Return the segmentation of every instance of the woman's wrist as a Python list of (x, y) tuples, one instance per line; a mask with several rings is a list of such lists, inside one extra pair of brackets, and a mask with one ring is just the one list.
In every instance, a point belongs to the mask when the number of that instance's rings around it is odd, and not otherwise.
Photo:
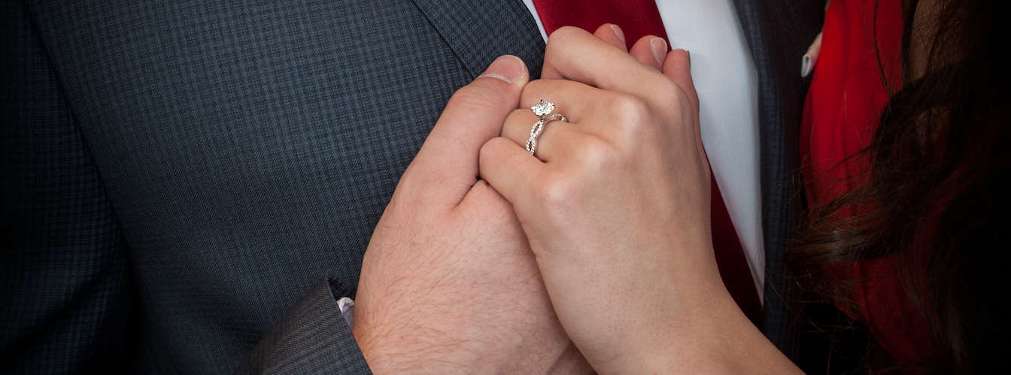
[(672, 329), (667, 337), (667, 344), (665, 354), (659, 362), (655, 373), (695, 373), (718, 374), (761, 373), (780, 374), (801, 373), (792, 362), (781, 353), (747, 317), (734, 300), (722, 281), (717, 278), (716, 283), (710, 283), (703, 293), (693, 294), (694, 301), (685, 301), (697, 308), (687, 313), (685, 318), (672, 322)]
[(651, 373), (729, 373), (736, 366), (732, 363), (736, 361), (727, 345), (734, 345), (723, 338), (738, 336), (741, 318), (751, 326), (732, 298), (716, 272), (700, 278), (689, 293), (679, 293), (683, 296), (678, 302), (682, 307), (677, 314), (671, 314), (662, 326), (669, 327), (660, 337), (654, 348), (641, 348), (645, 356), (639, 360), (650, 367), (643, 369)]
[[(713, 316), (726, 316), (730, 313), (716, 310), (725, 310), (727, 304), (720, 299), (730, 298), (720, 279), (714, 260), (709, 256), (698, 256), (688, 255), (668, 264), (656, 264), (652, 268), (665, 271), (656, 273), (645, 271), (637, 276), (651, 281), (636, 288), (634, 292), (623, 294), (625, 301), (612, 308), (617, 313), (609, 315), (616, 321), (599, 323), (613, 328), (602, 332), (611, 332), (609, 337), (592, 337), (597, 340), (591, 348), (581, 348), (594, 368), (602, 374), (647, 373), (669, 373), (671, 369), (683, 368), (686, 361), (699, 362), (699, 355), (708, 355), (712, 351), (708, 348), (710, 339), (706, 334), (721, 326)], [(706, 254), (702, 252), (679, 252), (683, 254)], [(669, 263), (665, 260), (658, 263)]]
[[(641, 314), (643, 319), (633, 318), (639, 325), (626, 344), (615, 348), (614, 355), (603, 360), (591, 361), (600, 374), (647, 373), (789, 373), (797, 369), (764, 336), (751, 322), (737, 305), (722, 281), (713, 260), (709, 271), (709, 261), (695, 265), (691, 273), (682, 272), (678, 281), (667, 285), (678, 286), (663, 295), (672, 296), (670, 300), (646, 304), (644, 308), (664, 312), (649, 319), (650, 314)], [(630, 313), (643, 313), (644, 309), (633, 309)]]

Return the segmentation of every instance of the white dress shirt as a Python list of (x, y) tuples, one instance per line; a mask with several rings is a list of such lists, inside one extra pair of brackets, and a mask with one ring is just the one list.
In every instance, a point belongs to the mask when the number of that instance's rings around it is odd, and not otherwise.
[[(693, 78), (700, 98), (702, 138), (716, 179), (740, 239), (760, 297), (763, 293), (765, 261), (761, 220), (761, 198), (757, 90), (757, 74), (742, 28), (731, 0), (656, 0), (657, 6), (672, 47), (686, 49), (691, 53)], [(532, 0), (524, 0), (537, 23), (542, 35), (546, 35)]]

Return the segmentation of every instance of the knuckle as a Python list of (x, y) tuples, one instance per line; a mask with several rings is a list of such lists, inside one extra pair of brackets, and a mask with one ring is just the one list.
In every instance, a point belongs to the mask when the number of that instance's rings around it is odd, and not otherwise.
[(673, 97), (670, 100), (688, 104), (688, 108), (695, 108), (699, 106), (699, 93), (691, 86), (681, 86), (674, 82), (669, 83), (675, 88)]
[(617, 117), (625, 121), (635, 121), (643, 118), (647, 116), (649, 112), (647, 104), (638, 98), (630, 95), (615, 95), (611, 101), (610, 107)]
[(492, 147), (495, 147), (491, 144), (495, 139), (491, 139), (483, 144), (480, 148), (478, 154), (478, 158), (479, 162), (487, 161), (491, 160), (494, 154)]
[(536, 117), (532, 114), (530, 110), (524, 109), (513, 109), (507, 116), (505, 121), (506, 125), (511, 124), (521, 123), (525, 125), (529, 125), (528, 122), (531, 124), (536, 121)]
[(497, 149), (502, 146), (501, 142), (505, 141), (502, 137), (497, 137), (489, 140), (483, 144), (479, 150), (479, 160), (484, 160), (491, 161), (497, 155), (496, 152)]
[(616, 96), (612, 104), (614, 114), (620, 122), (620, 127), (616, 130), (620, 133), (619, 140), (623, 144), (627, 142), (637, 143), (640, 141), (656, 136), (655, 131), (656, 125), (649, 106), (646, 102), (638, 98), (627, 95)]
[(542, 205), (543, 209), (550, 213), (558, 214), (571, 211), (577, 198), (576, 184), (574, 184), (571, 178), (567, 178), (563, 176), (555, 176), (545, 179), (535, 192)]
[(679, 102), (684, 95), (685, 97), (685, 92), (683, 88), (678, 85), (674, 82), (668, 79), (663, 79), (658, 81), (658, 88), (660, 91), (656, 96), (663, 102)]
[(587, 137), (583, 141), (578, 154), (578, 159), (588, 175), (597, 175), (615, 167), (615, 165), (620, 163), (621, 155), (618, 149), (605, 141), (596, 137)]
[(564, 26), (551, 33), (548, 38), (545, 49), (545, 61), (556, 61), (564, 56), (565, 47), (573, 43), (581, 37), (581, 34), (586, 34), (587, 32), (580, 28), (572, 26)]
[(545, 80), (532, 80), (525, 85), (522, 90), (521, 94), (523, 98), (538, 99), (537, 97), (538, 93), (542, 93), (546, 92)]
[[(525, 153), (508, 152), (510, 148), (517, 147), (513, 141), (507, 138), (499, 136), (491, 139), (482, 146), (479, 151), (479, 162), (482, 167), (490, 164), (505, 165), (514, 165), (521, 162), (520, 158), (527, 157)], [(480, 173), (488, 173), (492, 172), (483, 171)], [(498, 173), (505, 172), (500, 170)]]
[(668, 117), (675, 118), (679, 118), (682, 113), (695, 107), (694, 101), (691, 94), (673, 81), (665, 80), (661, 83), (660, 90), (656, 95), (662, 105), (660, 109), (662, 115)]
[(552, 42), (559, 43), (563, 43), (569, 40), (582, 34), (586, 34), (588, 32), (578, 27), (572, 26), (564, 26), (557, 29), (549, 35), (548, 41), (549, 45)]

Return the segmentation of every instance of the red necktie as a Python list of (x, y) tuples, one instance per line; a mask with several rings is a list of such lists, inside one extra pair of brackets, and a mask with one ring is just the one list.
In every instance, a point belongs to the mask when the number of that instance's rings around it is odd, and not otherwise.
[[(622, 29), (629, 47), (642, 36), (654, 35), (667, 39), (665, 29), (654, 0), (532, 0), (548, 35), (562, 26), (577, 26), (592, 32), (603, 23), (611, 23), (619, 25)], [(744, 252), (722, 197), (714, 178), (712, 184), (712, 228), (716, 259), (724, 282), (736, 302), (752, 321), (757, 321), (761, 310), (761, 306)]]

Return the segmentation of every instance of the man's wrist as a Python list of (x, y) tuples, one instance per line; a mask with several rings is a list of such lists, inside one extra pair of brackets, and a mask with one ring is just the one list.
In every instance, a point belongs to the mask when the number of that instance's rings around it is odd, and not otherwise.
[(360, 302), (357, 308), (355, 324), (352, 329), (352, 333), (358, 343), (363, 355), (373, 372), (378, 374), (411, 372), (423, 369), (427, 372), (446, 374), (458, 374), (473, 373), (482, 362), (481, 355), (467, 350), (467, 344), (462, 340), (452, 339), (450, 333), (421, 324), (417, 321), (422, 315), (416, 314), (410, 319), (394, 322), (378, 322), (365, 314)]

